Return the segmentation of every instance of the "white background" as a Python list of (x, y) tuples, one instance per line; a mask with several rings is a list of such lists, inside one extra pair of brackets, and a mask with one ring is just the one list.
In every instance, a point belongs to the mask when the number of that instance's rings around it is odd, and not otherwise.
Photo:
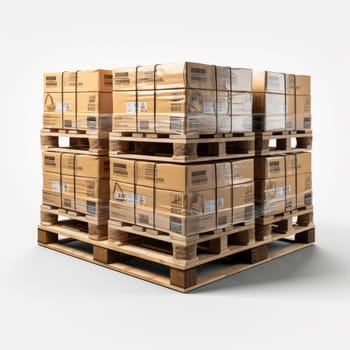
[[(22, 349), (105, 348), (176, 349), (194, 347), (228, 349), (238, 345), (242, 348), (288, 349), (327, 346), (349, 350), (348, 334), (350, 303), (350, 237), (348, 218), (349, 122), (349, 22), (346, 1), (242, 1), (160, 1), (34, 1), (12, 1), (1, 6), (0, 25), (1, 166), (0, 335), (0, 349)], [(36, 246), (36, 226), (39, 221), (41, 181), (41, 162), (39, 134), (42, 108), (42, 72), (95, 68), (111, 68), (115, 66), (171, 62), (180, 60), (308, 74), (312, 75), (312, 100), (314, 143), (313, 162), (315, 219), (317, 227), (317, 246), (308, 249), (208, 286), (187, 296)]]

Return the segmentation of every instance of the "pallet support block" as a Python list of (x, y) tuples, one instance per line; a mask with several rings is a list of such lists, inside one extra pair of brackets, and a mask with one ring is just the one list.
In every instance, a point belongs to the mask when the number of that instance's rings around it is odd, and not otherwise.
[(181, 270), (173, 268), (170, 268), (170, 283), (175, 286), (183, 288), (188, 288), (197, 284), (197, 269), (195, 268), (187, 270)]
[(232, 256), (235, 262), (241, 262), (249, 264), (253, 264), (267, 259), (268, 255), (268, 246), (269, 245), (266, 244), (259, 246), (247, 250)]
[(118, 252), (105, 248), (93, 245), (93, 258), (94, 260), (102, 263), (109, 264), (120, 261), (120, 255)]
[(40, 229), (38, 229), (38, 242), (44, 244), (54, 243), (58, 242), (58, 234), (57, 234), (47, 231)]
[(186, 246), (181, 245), (173, 244), (173, 255), (174, 259), (179, 260), (183, 259), (191, 261), (192, 260), (197, 259), (197, 244), (190, 245)]
[(298, 232), (295, 236), (295, 241), (298, 243), (310, 243), (315, 242), (315, 230), (313, 227), (312, 229), (299, 233)]
[(107, 233), (108, 231), (107, 224), (103, 224), (97, 225), (99, 224), (88, 223), (88, 226), (89, 238), (95, 240), (104, 240), (108, 238)]
[(187, 159), (196, 158), (197, 156), (197, 145), (195, 144), (175, 143), (173, 145), (173, 156), (174, 158), (179, 157), (183, 158), (184, 157)]

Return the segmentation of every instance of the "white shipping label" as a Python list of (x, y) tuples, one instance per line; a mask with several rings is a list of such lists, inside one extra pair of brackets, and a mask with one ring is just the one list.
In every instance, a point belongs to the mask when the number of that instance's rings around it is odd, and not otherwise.
[(62, 182), (61, 185), (61, 191), (63, 192), (67, 192), (69, 189), (69, 184), (64, 182)]
[(215, 211), (215, 206), (216, 200), (214, 199), (212, 200), (206, 200), (204, 203), (204, 212), (206, 213)]
[(134, 205), (134, 194), (132, 193), (125, 192), (127, 193), (125, 193), (126, 199), (127, 204), (132, 205)]
[(122, 192), (115, 192), (114, 195), (114, 199), (117, 200), (121, 201), (124, 200), (124, 196)]
[(69, 111), (67, 110), (71, 110), (71, 103), (67, 102), (58, 102), (60, 103), (56, 103), (55, 112), (60, 112), (58, 113)]
[(281, 187), (276, 187), (276, 197), (283, 197), (285, 193), (284, 190), (285, 192), (285, 186), (279, 186)]
[(283, 93), (285, 89), (284, 88), (284, 75), (281, 73), (268, 72), (267, 85), (267, 89), (270, 90), (275, 90)]
[(215, 102), (213, 101), (204, 101), (203, 104), (203, 113), (208, 114), (214, 114), (216, 113), (215, 106)]
[(222, 208), (224, 205), (224, 198), (218, 198), (217, 201), (217, 208)]
[(55, 192), (60, 192), (61, 190), (60, 182), (58, 181), (51, 181), (52, 190)]
[(143, 195), (136, 195), (135, 201), (137, 205), (145, 205), (146, 203), (146, 197)]
[(137, 103), (135, 102), (126, 102), (126, 110), (125, 108), (126, 113), (136, 113)]

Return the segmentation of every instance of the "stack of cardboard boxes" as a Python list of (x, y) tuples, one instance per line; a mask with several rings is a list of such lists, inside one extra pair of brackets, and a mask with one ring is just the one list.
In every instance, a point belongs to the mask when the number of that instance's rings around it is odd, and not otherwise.
[[(253, 105), (254, 115), (254, 129), (258, 132), (282, 133), (292, 136), (297, 133), (303, 133), (311, 131), (310, 77), (306, 76), (265, 71), (266, 72), (254, 72), (253, 79), (253, 89), (254, 101)], [(278, 154), (263, 156), (255, 156), (255, 189), (256, 217), (265, 217), (292, 211), (299, 208), (312, 207), (312, 186), (311, 153), (298, 150), (298, 152), (290, 153), (280, 150)]]
[[(111, 194), (110, 201), (110, 220), (130, 223), (170, 233), (175, 233), (187, 236), (247, 222), (254, 220), (254, 159), (217, 161), (197, 164), (178, 164), (147, 161), (147, 154), (144, 161), (137, 161), (123, 153), (123, 158), (110, 157)], [(197, 134), (208, 135), (237, 132), (252, 132), (252, 71), (248, 69), (240, 69), (184, 62), (186, 63), (164, 64), (113, 69), (113, 132), (136, 132), (146, 134), (158, 134), (162, 137), (167, 137), (172, 134), (183, 135)]]
[(185, 63), (164, 64), (113, 69), (113, 130), (118, 131), (144, 132), (166, 134), (189, 134), (193, 132), (205, 134), (252, 131), (252, 71), (248, 69), (239, 69), (185, 62)]
[(253, 105), (254, 131), (260, 132), (269, 131), (284, 131), (307, 130), (311, 130), (311, 109), (310, 86), (310, 77), (308, 76), (262, 71), (264, 72), (254, 72), (253, 77)]
[(111, 93), (112, 87), (112, 75), (110, 70), (88, 70), (86, 71), (66, 72), (44, 73), (44, 100), (43, 127), (51, 129), (69, 129), (111, 131), (112, 113), (112, 97)]
[[(54, 148), (53, 152), (49, 148), (42, 153), (43, 169), (42, 216), (47, 218), (46, 211), (57, 209), (59, 214), (67, 217), (90, 218), (95, 222), (107, 221), (109, 213), (109, 160), (107, 151), (105, 155), (97, 155), (77, 147), (79, 143), (75, 142), (70, 147)], [(79, 133), (83, 137), (87, 136), (86, 132), (99, 134), (100, 131), (111, 129), (112, 111), (112, 72), (107, 70), (98, 70), (94, 71), (86, 71), (55, 73), (44, 73), (44, 102), (43, 125), (46, 130), (62, 133), (58, 135), (67, 136)], [(101, 239), (106, 237), (106, 227), (104, 232), (91, 234), (91, 238)]]

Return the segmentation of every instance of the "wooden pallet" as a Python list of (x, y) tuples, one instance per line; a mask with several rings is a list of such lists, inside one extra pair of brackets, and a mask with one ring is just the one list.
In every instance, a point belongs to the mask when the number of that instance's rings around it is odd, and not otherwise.
[(48, 205), (41, 205), (41, 219), (40, 221), (42, 226), (50, 226), (54, 225), (71, 228), (77, 230), (80, 232), (85, 232), (91, 239), (96, 240), (103, 240), (107, 239), (108, 233), (108, 227), (107, 225), (108, 221), (107, 217), (97, 217), (78, 212), (55, 207)]
[[(63, 151), (67, 153), (75, 153), (93, 155), (108, 155), (109, 140), (108, 142), (109, 133), (105, 131), (101, 132), (88, 130), (83, 131), (81, 130), (59, 129), (41, 129), (41, 146), (42, 150), (59, 151)], [(59, 142), (62, 137), (69, 138), (69, 146), (60, 147)]]
[(283, 213), (269, 216), (265, 217), (259, 217), (255, 219), (255, 239), (258, 241), (271, 240), (273, 237), (282, 238), (286, 235), (292, 234), (299, 230), (310, 229), (314, 229), (313, 218), (313, 207), (311, 206), (306, 207)]
[(314, 229), (308, 229), (296, 231), (295, 235), (286, 235), (281, 239), (277, 239), (266, 242), (255, 242), (247, 246), (234, 246), (228, 249), (227, 253), (212, 260), (213, 253), (203, 253), (200, 259), (192, 261), (184, 270), (182, 265), (164, 250), (155, 250), (149, 247), (137, 246), (129, 244), (118, 245), (107, 240), (99, 241), (91, 240), (86, 233), (58, 225), (45, 226), (39, 224), (38, 231), (38, 241), (39, 245), (121, 272), (179, 291), (186, 292), (221, 279), (298, 250), (310, 246), (314, 240)]
[(210, 161), (220, 159), (227, 159), (247, 157), (252, 157), (255, 153), (254, 138), (254, 133), (202, 135), (187, 135), (183, 136), (179, 135), (173, 135), (129, 133), (114, 133), (110, 133), (110, 156), (116, 156), (120, 158), (125, 158), (156, 161), (162, 161), (183, 163), (190, 162)]
[(109, 219), (108, 226), (108, 235), (109, 241), (115, 245), (124, 246), (122, 245), (149, 247), (154, 250), (158, 250), (166, 252), (185, 270), (188, 266), (193, 267), (195, 261), (195, 266), (202, 263), (203, 259), (208, 262), (226, 256), (228, 252), (232, 253), (232, 251), (241, 250), (242, 246), (249, 246), (255, 242), (254, 233), (254, 221), (252, 220), (244, 225), (238, 225), (190, 236), (189, 237), (178, 234), (170, 234), (157, 230), (149, 229), (135, 225), (126, 225)]
[(259, 132), (255, 134), (255, 151), (256, 155), (268, 155), (281, 154), (281, 152), (295, 152), (300, 151), (311, 150), (312, 146), (312, 131), (284, 131), (282, 132)]

